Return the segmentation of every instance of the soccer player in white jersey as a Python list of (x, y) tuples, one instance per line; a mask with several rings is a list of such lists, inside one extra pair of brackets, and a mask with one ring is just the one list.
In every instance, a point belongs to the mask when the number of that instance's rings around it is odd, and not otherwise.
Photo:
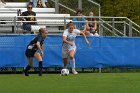
[(64, 31), (63, 36), (63, 41), (62, 50), (62, 54), (63, 60), (64, 68), (67, 68), (68, 58), (69, 56), (70, 60), (70, 61), (72, 69), (72, 73), (74, 74), (78, 74), (78, 73), (75, 69), (75, 60), (74, 56), (76, 51), (75, 39), (77, 35), (82, 35), (84, 38), (87, 44), (89, 45), (89, 42), (86, 37), (84, 33), (81, 31), (77, 29), (75, 29), (75, 27), (73, 23), (69, 23), (68, 26), (68, 28)]

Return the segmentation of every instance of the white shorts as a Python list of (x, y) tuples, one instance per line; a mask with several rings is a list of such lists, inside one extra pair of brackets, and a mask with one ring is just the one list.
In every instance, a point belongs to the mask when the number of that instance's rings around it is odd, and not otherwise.
[(76, 52), (76, 48), (75, 48), (68, 50), (62, 48), (62, 58), (68, 58), (69, 57), (69, 53), (72, 49), (73, 50)]

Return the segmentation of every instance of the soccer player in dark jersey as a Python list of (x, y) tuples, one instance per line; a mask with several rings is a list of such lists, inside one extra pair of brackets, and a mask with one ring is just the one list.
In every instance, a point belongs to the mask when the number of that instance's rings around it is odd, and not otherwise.
[(39, 63), (38, 68), (39, 66), (39, 76), (42, 76), (42, 64), (44, 53), (43, 46), (43, 42), (44, 40), (47, 36), (48, 32), (46, 28), (40, 28), (39, 31), (39, 33), (27, 46), (25, 54), (28, 60), (28, 64), (25, 69), (24, 72), (25, 76), (29, 76), (28, 71), (31, 70), (29, 69), (33, 67), (33, 58), (37, 59), (37, 60)]

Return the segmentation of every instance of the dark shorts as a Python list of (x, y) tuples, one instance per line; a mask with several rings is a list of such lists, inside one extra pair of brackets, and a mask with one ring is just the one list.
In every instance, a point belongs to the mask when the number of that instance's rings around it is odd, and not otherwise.
[(36, 51), (37, 50), (26, 49), (26, 52), (25, 53), (26, 57), (34, 57), (34, 55)]

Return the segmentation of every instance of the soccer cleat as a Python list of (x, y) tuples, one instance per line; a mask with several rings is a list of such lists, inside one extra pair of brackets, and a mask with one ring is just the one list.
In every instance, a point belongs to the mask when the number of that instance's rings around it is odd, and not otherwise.
[(25, 73), (25, 76), (29, 76), (29, 74), (27, 73)]
[(38, 75), (41, 76), (42, 76), (42, 70), (41, 72), (40, 70)]
[(79, 73), (74, 69), (72, 69), (72, 73), (76, 75), (77, 74)]
[(42, 73), (37, 74), (40, 76), (42, 76)]
[(24, 74), (25, 76), (29, 76), (28, 72), (24, 70)]

